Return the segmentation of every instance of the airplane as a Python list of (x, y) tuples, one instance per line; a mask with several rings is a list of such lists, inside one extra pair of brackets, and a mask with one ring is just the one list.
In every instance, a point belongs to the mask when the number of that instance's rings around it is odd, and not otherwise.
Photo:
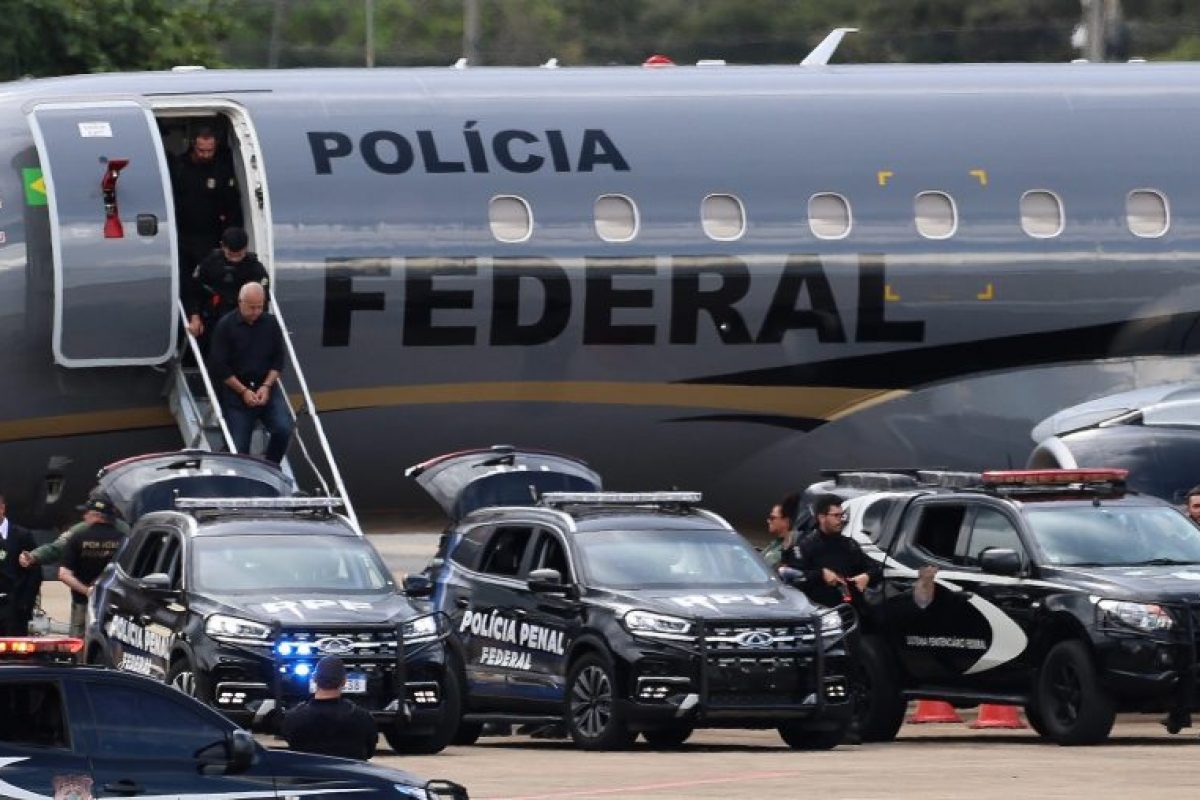
[(198, 124), (215, 125), (234, 162), (252, 246), (272, 273), (272, 289), (349, 493), (366, 514), (436, 512), (402, 477), (405, 467), (442, 452), (503, 442), (575, 454), (587, 460), (613, 489), (698, 488), (722, 514), (752, 523), (782, 495), (815, 479), (819, 468), (873, 466), (1012, 467), (1026, 462), (1032, 425), (1066, 407), (1116, 392), (1196, 379), (1200, 205), (1195, 150), (1200, 134), (1200, 65), (1172, 63), (981, 65), (828, 65), (825, 57), (784, 66), (672, 65), (661, 59), (631, 67), (317, 69), (234, 71), (197, 69), (20, 80), (0, 86), (0, 342), (0, 484), (15, 519), (45, 527), (70, 518), (100, 465), (131, 454), (179, 448), (181, 426), (164, 395), (165, 377), (184, 345), (176, 303), (180, 282), (168, 159), (184, 151)]

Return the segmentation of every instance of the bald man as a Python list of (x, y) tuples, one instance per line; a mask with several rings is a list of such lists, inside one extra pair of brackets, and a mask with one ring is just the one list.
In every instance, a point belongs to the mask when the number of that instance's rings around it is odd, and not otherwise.
[(219, 394), (222, 407), (237, 453), (249, 453), (255, 422), (261, 421), (269, 436), (264, 458), (278, 464), (285, 454), (294, 428), (286, 397), (277, 384), (283, 370), (285, 350), (282, 331), (276, 319), (265, 311), (265, 289), (260, 283), (246, 283), (239, 292), (236, 309), (220, 319), (212, 333), (209, 357), (209, 367), (214, 381), (220, 385)]

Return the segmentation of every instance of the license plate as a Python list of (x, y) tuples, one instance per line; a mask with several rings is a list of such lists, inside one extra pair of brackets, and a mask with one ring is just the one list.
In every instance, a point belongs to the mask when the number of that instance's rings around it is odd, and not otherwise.
[[(367, 691), (367, 675), (360, 673), (348, 673), (342, 690), (343, 694), (365, 694)], [(309, 689), (311, 693), (315, 693), (317, 688), (315, 682), (310, 680)]]

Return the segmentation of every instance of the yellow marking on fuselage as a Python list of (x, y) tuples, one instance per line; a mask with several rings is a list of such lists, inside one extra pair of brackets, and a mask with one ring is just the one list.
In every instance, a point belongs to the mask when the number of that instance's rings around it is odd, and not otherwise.
[[(835, 419), (855, 410), (908, 394), (902, 390), (836, 387), (768, 387), (721, 385), (616, 382), (474, 382), (327, 390), (313, 395), (318, 414), (368, 408), (428, 405), (491, 403), (654, 406), (699, 412), (712, 411), (791, 417), (799, 419)], [(163, 407), (145, 407), (30, 418), (0, 422), (0, 442), (79, 435), (105, 434), (133, 430), (176, 426), (164, 401)], [(302, 398), (293, 394), (289, 399), (298, 408)]]
[(899, 301), (901, 298), (899, 294), (894, 291), (890, 284), (886, 284), (884, 288), (884, 299), (887, 301)]
[(994, 286), (991, 282), (987, 283), (984, 291), (976, 295), (977, 299), (983, 301), (989, 301), (995, 298), (995, 293)]
[(988, 186), (988, 172), (984, 169), (974, 169), (969, 171), (970, 175), (978, 179), (981, 186)]
[(890, 170), (879, 170), (877, 173), (877, 178), (879, 186), (886, 186), (890, 178), (894, 176), (894, 172)]

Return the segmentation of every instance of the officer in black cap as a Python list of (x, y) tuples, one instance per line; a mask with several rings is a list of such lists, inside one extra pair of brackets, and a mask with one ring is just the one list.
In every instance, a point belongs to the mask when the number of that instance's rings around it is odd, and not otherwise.
[(125, 540), (125, 534), (114, 525), (115, 508), (108, 498), (98, 494), (92, 496), (77, 509), (84, 511), (83, 520), (86, 526), (71, 536), (66, 545), (59, 571), (59, 579), (71, 589), (72, 600), (70, 630), (72, 636), (81, 637), (85, 628), (87, 603), (95, 581), (117, 552)]
[(269, 288), (269, 278), (265, 268), (254, 253), (248, 250), (249, 238), (242, 227), (229, 227), (223, 231), (219, 248), (213, 250), (199, 262), (191, 276), (190, 289), (185, 299), (189, 331), (198, 338), (222, 316), (236, 308), (240, 289), (246, 284), (253, 282), (261, 284), (265, 290)]
[(325, 656), (318, 662), (313, 674), (314, 694), (311, 699), (287, 712), (282, 725), (282, 735), (292, 750), (363, 760), (370, 759), (375, 753), (378, 736), (376, 724), (369, 712), (351, 701), (342, 698), (342, 689), (347, 679), (343, 661), (335, 656)]

